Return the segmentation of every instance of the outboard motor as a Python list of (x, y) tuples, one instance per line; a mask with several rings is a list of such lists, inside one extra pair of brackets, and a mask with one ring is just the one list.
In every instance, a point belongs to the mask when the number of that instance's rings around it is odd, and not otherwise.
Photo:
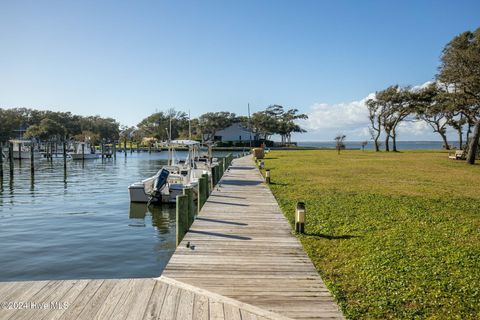
[(161, 192), (162, 188), (166, 185), (168, 177), (170, 173), (167, 169), (162, 169), (160, 173), (154, 182), (154, 187), (151, 193), (149, 199), (148, 204), (149, 206), (151, 202), (160, 202), (161, 200)]

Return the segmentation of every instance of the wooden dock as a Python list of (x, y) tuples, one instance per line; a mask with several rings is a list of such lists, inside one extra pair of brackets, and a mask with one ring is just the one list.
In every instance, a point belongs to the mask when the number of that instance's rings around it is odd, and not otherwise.
[(282, 213), (272, 193), (266, 185), (251, 156), (236, 159), (212, 193), (191, 228), (176, 250), (162, 275), (169, 278), (222, 295), (295, 319), (339, 319), (343, 317), (332, 297), (298, 240), (292, 233), (291, 227)]
[(254, 164), (250, 156), (235, 160), (211, 195), (188, 233), (175, 252), (161, 277), (153, 279), (133, 279), (8, 282), (0, 283), (0, 320), (28, 319), (48, 320), (55, 319), (251, 319), (343, 319), (341, 312), (296, 238), (292, 235), (290, 226), (280, 211), (277, 203)]

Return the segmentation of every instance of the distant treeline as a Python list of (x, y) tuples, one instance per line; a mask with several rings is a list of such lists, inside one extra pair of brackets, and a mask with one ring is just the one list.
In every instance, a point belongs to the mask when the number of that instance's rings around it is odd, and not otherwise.
[(82, 141), (88, 140), (94, 143), (118, 141), (123, 142), (130, 141), (140, 144), (147, 144), (156, 141), (165, 141), (169, 139), (188, 138), (204, 141), (213, 141), (217, 132), (237, 122), (246, 129), (251, 131), (256, 140), (268, 140), (272, 134), (280, 134), (283, 143), (290, 142), (292, 132), (306, 132), (295, 121), (299, 119), (307, 119), (306, 115), (298, 113), (297, 109), (293, 108), (287, 110), (278, 105), (271, 105), (264, 110), (253, 114), (251, 118), (240, 116), (230, 112), (208, 112), (195, 119), (190, 119), (186, 113), (172, 109), (155, 113), (147, 117), (135, 126), (129, 127), (120, 125), (115, 119), (96, 116), (81, 116), (66, 112), (41, 111), (27, 108), (0, 109), (0, 141), (4, 142), (12, 138), (16, 138), (22, 135), (25, 139), (34, 138), (40, 140), (68, 140), (73, 139)]
[(34, 138), (42, 140), (49, 140), (54, 139), (58, 140), (71, 139), (83, 140), (88, 139), (96, 141), (104, 140), (113, 140), (119, 138), (120, 126), (118, 122), (111, 118), (103, 118), (99, 116), (90, 116), (86, 117), (73, 114), (69, 112), (61, 112), (45, 111), (23, 108), (4, 109), (0, 108), (0, 141), (4, 142), (11, 138), (15, 138), (22, 134), (26, 138)]

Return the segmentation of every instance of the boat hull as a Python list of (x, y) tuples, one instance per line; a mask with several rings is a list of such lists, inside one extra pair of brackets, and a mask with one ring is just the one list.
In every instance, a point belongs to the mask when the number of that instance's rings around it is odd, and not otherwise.
[[(31, 159), (31, 155), (30, 151), (23, 151), (19, 152), (17, 151), (13, 151), (13, 156), (14, 160), (18, 160), (20, 159), (25, 160), (29, 160)], [(42, 155), (38, 152), (34, 152), (34, 159), (38, 159), (42, 157)]]
[(85, 155), (80, 154), (70, 153), (72, 160), (90, 160), (97, 159), (101, 156), (98, 154), (83, 154)]

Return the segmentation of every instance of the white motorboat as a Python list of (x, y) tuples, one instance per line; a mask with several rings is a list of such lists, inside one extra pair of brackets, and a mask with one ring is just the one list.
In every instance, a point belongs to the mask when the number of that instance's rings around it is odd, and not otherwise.
[(73, 160), (87, 160), (98, 159), (101, 155), (97, 153), (96, 152), (95, 148), (91, 146), (89, 142), (78, 142), (76, 145), (75, 152), (68, 153)]
[[(204, 174), (209, 171), (196, 167), (195, 158), (200, 143), (192, 140), (174, 140), (169, 143), (169, 148), (168, 163), (164, 166), (153, 176), (139, 182), (134, 183), (128, 187), (131, 202), (141, 202), (160, 201), (166, 203), (176, 203), (176, 195), (182, 195), (184, 187), (194, 187), (194, 195), (196, 195), (195, 187), (198, 185), (198, 179)], [(181, 162), (176, 158), (175, 148), (188, 147), (188, 153), (185, 161)], [(160, 186), (162, 172), (169, 172), (166, 176), (166, 182)]]
[[(10, 141), (13, 145), (13, 158), (16, 160), (30, 160), (31, 158), (31, 146), (32, 142), (29, 140), (10, 140)], [(38, 150), (34, 150), (33, 154), (35, 159), (41, 158), (41, 154)], [(5, 152), (5, 156), (9, 155), (7, 154), (9, 153)]]

